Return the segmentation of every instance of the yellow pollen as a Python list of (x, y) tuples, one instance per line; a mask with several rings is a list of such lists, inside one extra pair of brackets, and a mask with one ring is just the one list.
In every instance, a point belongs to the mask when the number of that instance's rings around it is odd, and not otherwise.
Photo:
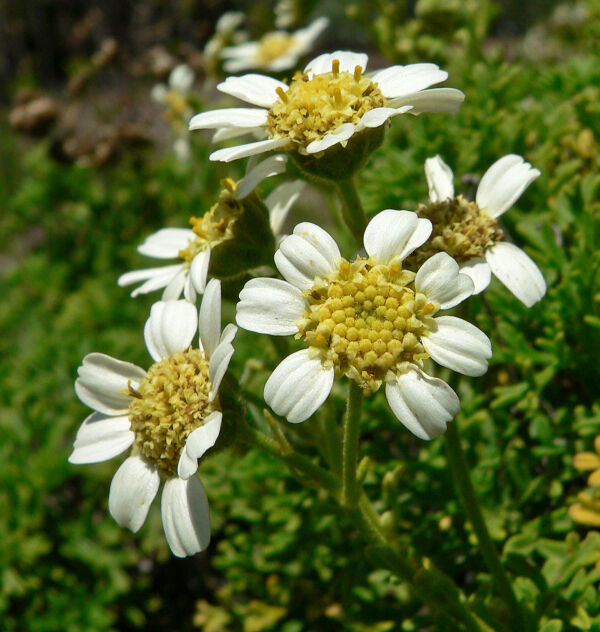
[(321, 139), (344, 123), (357, 124), (366, 112), (385, 105), (385, 98), (376, 84), (362, 74), (362, 69), (358, 65), (352, 73), (340, 70), (340, 60), (333, 59), (331, 72), (310, 76), (305, 73), (296, 73), (287, 91), (279, 88), (275, 91), (279, 97), (271, 107), (267, 116), (267, 132), (272, 139), (285, 138), (298, 145), (301, 151), (313, 141)]
[(295, 42), (295, 38), (287, 33), (278, 33), (277, 32), (267, 34), (260, 40), (258, 48), (254, 56), (256, 62), (260, 65), (267, 65), (271, 63), (288, 52), (293, 46)]
[(130, 388), (133, 397), (130, 403), (128, 412), (131, 428), (135, 435), (134, 448), (162, 473), (171, 477), (176, 475), (179, 458), (188, 436), (194, 430), (202, 425), (209, 414), (215, 410), (219, 410), (217, 401), (208, 401), (211, 386), (207, 361), (202, 351), (198, 350), (177, 353), (152, 365), (136, 391)]
[(190, 241), (185, 249), (179, 251), (178, 256), (184, 260), (184, 264), (189, 266), (196, 255), (204, 250), (209, 246), (213, 248), (219, 244), (233, 237), (235, 223), (243, 211), (242, 205), (234, 198), (238, 186), (232, 179), (226, 178), (221, 180), (222, 191), (217, 202), (202, 217), (191, 217), (189, 221), (197, 238)]
[(356, 380), (365, 390), (374, 391), (380, 386), (388, 371), (396, 372), (404, 362), (419, 363), (428, 357), (421, 341), (434, 325), (431, 315), (437, 308), (413, 288), (414, 273), (393, 265), (379, 264), (369, 258), (359, 257), (352, 262), (342, 261), (336, 270), (318, 281), (311, 289), (304, 292), (309, 306), (298, 322), (299, 333), (297, 337), (305, 340), (313, 352), (320, 355), (325, 365), (334, 367), (337, 372)]
[(421, 216), (430, 219), (433, 225), (432, 235), (428, 241), (404, 261), (405, 267), (416, 271), (424, 261), (438, 252), (446, 252), (460, 263), (464, 262), (476, 257), (484, 257), (486, 250), (497, 242), (503, 239), (503, 231), (499, 228), (497, 219), (490, 216), (485, 209), (481, 209), (475, 202), (470, 202), (460, 195), (451, 199), (438, 202), (419, 207), (417, 211)]
[(276, 88), (276, 92), (283, 101), (287, 103), (288, 101), (288, 99), (285, 91), (280, 87), (280, 86)]
[(178, 92), (174, 91), (168, 91), (165, 95), (164, 99), (167, 106), (167, 116), (169, 117), (181, 118), (186, 113), (189, 108), (188, 102), (184, 96)]

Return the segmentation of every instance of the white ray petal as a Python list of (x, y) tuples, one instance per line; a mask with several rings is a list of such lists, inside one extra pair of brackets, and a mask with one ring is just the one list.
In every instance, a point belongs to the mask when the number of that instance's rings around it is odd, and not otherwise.
[(364, 236), (364, 244), (367, 254), (380, 262), (390, 262), (397, 259), (402, 260), (416, 248), (424, 243), (429, 236), (432, 228), (429, 220), (421, 218), (414, 212), (403, 210), (386, 209), (375, 216), (368, 224)]
[(422, 439), (429, 440), (445, 432), (447, 425), (460, 410), (460, 402), (458, 397), (451, 387), (443, 381), (429, 376), (415, 366), (411, 370), (401, 373), (395, 380), (387, 382), (385, 390), (387, 400), (395, 415), (413, 434)]
[(296, 226), (293, 233), (282, 240), (274, 258), (277, 268), (286, 280), (300, 289), (309, 289), (314, 283), (315, 278), (333, 271), (340, 256), (339, 248), (331, 236), (324, 230), (315, 224), (304, 222)]
[(192, 230), (180, 228), (166, 228), (158, 231), (147, 237), (146, 240), (136, 249), (143, 255), (155, 258), (164, 258), (166, 259), (178, 257), (179, 252), (187, 247), (190, 241), (194, 240), (196, 236)]
[(217, 279), (211, 279), (205, 289), (199, 312), (199, 332), (202, 346), (209, 359), (219, 343), (221, 328), (221, 282)]
[(479, 294), (489, 286), (491, 279), (491, 270), (489, 264), (482, 258), (477, 257), (460, 264), (460, 272), (469, 276), (474, 284), (474, 290), (473, 294)]
[(209, 394), (209, 402), (214, 401), (217, 396), (221, 382), (226, 372), (234, 352), (234, 348), (230, 342), (221, 342), (216, 348), (210, 358), (209, 365), (209, 373), (211, 384), (211, 391)]
[(514, 154), (508, 154), (499, 159), (492, 164), (483, 175), (479, 184), (476, 196), (476, 201), (479, 206), (483, 208), (488, 206), (488, 199), (491, 193), (505, 176), (508, 171), (514, 166), (523, 165), (524, 160), (521, 156)]
[(186, 351), (190, 346), (198, 326), (198, 321), (195, 307), (185, 299), (175, 301), (161, 301), (153, 304), (150, 315), (146, 322), (144, 329), (144, 337), (148, 351), (155, 363), (178, 352)]
[(186, 280), (183, 292), (185, 300), (189, 301), (190, 303), (195, 304), (197, 297), (197, 293), (195, 288), (190, 274), (186, 275)]
[(207, 244), (206, 248), (197, 254), (192, 261), (189, 272), (192, 283), (194, 288), (199, 294), (203, 293), (206, 286), (206, 282), (209, 268), (211, 253), (211, 248)]
[(163, 292), (161, 299), (164, 301), (176, 300), (180, 298), (186, 284), (189, 274), (188, 270), (182, 268), (168, 283)]
[(137, 270), (125, 273), (120, 276), (118, 280), (118, 285), (122, 287), (128, 285), (141, 281), (144, 281), (158, 277), (165, 276), (172, 277), (182, 268), (182, 264), (174, 264), (172, 265), (155, 267)]
[(173, 90), (185, 94), (190, 90), (194, 82), (195, 76), (193, 71), (187, 64), (178, 64), (171, 72), (168, 79), (169, 87)]
[(281, 138), (279, 139), (270, 139), (262, 140), (233, 147), (229, 147), (215, 151), (209, 157), (210, 160), (217, 161), (229, 162), (233, 160), (263, 153), (281, 148), (290, 143), (289, 138)]
[(488, 365), (487, 361), (492, 355), (491, 343), (488, 338), (480, 329), (464, 320), (453, 316), (442, 316), (435, 318), (437, 329), (422, 337), (421, 341), (426, 351), (436, 363), (468, 376), (480, 376), (486, 372)]
[(280, 87), (285, 93), (289, 89), (288, 85), (282, 82), (267, 76), (258, 74), (247, 74), (239, 77), (229, 77), (223, 82), (217, 85), (218, 90), (252, 104), (266, 108), (270, 108), (279, 97), (276, 91)]
[(324, 368), (319, 358), (309, 358), (309, 350), (301, 350), (286, 357), (275, 369), (265, 384), (264, 395), (266, 403), (271, 407), (276, 414), (284, 416), (292, 423), (298, 423), (306, 420), (318, 409), (328, 396), (333, 385), (334, 375), (334, 368)]
[(183, 268), (183, 264), (172, 265), (153, 268), (134, 271), (121, 275), (118, 280), (119, 286), (125, 286), (136, 282), (143, 279), (148, 279), (141, 285), (132, 291), (130, 296), (135, 297), (141, 294), (145, 294), (166, 287), (180, 272)]
[(267, 110), (263, 109), (247, 108), (226, 108), (199, 113), (190, 119), (189, 130), (206, 129), (218, 129), (223, 127), (230, 128), (244, 128), (261, 127), (266, 123), (267, 117)]
[(319, 17), (306, 27), (295, 31), (293, 35), (294, 39), (299, 41), (300, 47), (300, 54), (302, 54), (311, 47), (314, 41), (329, 24), (329, 19), (325, 17)]
[(75, 384), (75, 391), (80, 400), (89, 407), (101, 413), (113, 416), (122, 414), (127, 411), (131, 397), (127, 395), (129, 382), (136, 389), (146, 373), (143, 369), (131, 363), (121, 361), (101, 353), (92, 353), (85, 356), (81, 365), (78, 370), (78, 377)]
[(120, 526), (128, 528), (136, 533), (144, 523), (151, 504), (159, 488), (160, 478), (158, 471), (147, 462), (138, 456), (131, 456), (123, 462), (115, 474), (111, 482), (109, 494), (108, 508), (111, 515)]
[(289, 211), (298, 198), (305, 187), (306, 183), (300, 180), (293, 181), (284, 183), (275, 188), (267, 197), (264, 201), (269, 211), (269, 219), (272, 232), (277, 237), (282, 236), (283, 230)]
[(453, 173), (449, 166), (445, 163), (439, 155), (434, 156), (436, 157), (426, 159), (425, 164), (425, 173), (429, 191), (429, 199), (434, 203), (453, 198), (454, 196)]
[(236, 314), (236, 321), (239, 326), (254, 332), (273, 335), (292, 335), (298, 332), (297, 323), (307, 307), (307, 303), (301, 291), (296, 287), (282, 280), (269, 278), (258, 278), (248, 281), (240, 293)]
[(388, 120), (393, 117), (411, 110), (411, 106), (403, 106), (405, 107), (397, 108), (381, 107), (370, 110), (365, 113), (357, 126), (357, 131), (367, 128), (373, 128), (381, 126)]
[[(260, 162), (252, 168), (248, 169), (246, 174), (242, 180), (238, 182), (235, 197), (237, 199), (242, 199), (248, 195), (265, 179), (285, 172), (288, 158), (285, 154), (276, 154), (267, 158)], [(265, 203), (268, 207), (267, 199)]]
[(252, 127), (245, 128), (241, 127), (229, 128), (224, 127), (216, 130), (211, 138), (211, 142), (215, 144), (248, 134), (252, 134), (256, 136), (260, 134), (264, 135), (262, 128)]
[(305, 71), (310, 79), (315, 75), (331, 72), (333, 60), (338, 60), (340, 64), (339, 70), (353, 73), (356, 66), (360, 66), (364, 72), (366, 68), (369, 57), (365, 54), (346, 51), (334, 51), (336, 52), (322, 54), (310, 61), (305, 67)]
[(209, 449), (214, 446), (220, 433), (222, 418), (222, 413), (218, 411), (213, 411), (204, 421), (203, 425), (195, 429), (188, 437), (178, 463), (178, 477), (185, 480), (191, 477), (198, 470), (198, 461), (204, 454)]
[(486, 250), (485, 256), (492, 273), (523, 303), (529, 308), (546, 294), (546, 284), (544, 278), (536, 264), (524, 251), (513, 244), (506, 242), (499, 242)]
[(238, 329), (234, 324), (230, 323), (225, 326), (225, 327), (221, 333), (219, 344), (226, 343), (232, 343), (234, 339)]
[(457, 113), (466, 95), (460, 91), (452, 88), (435, 88), (424, 90), (413, 94), (386, 100), (386, 105), (390, 107), (399, 107), (405, 105), (411, 105), (413, 106), (409, 113), (415, 115), (425, 112), (439, 112)]
[(167, 541), (173, 554), (178, 557), (185, 557), (197, 553), (206, 549), (210, 541), (210, 523), (207, 497), (202, 484), (198, 478), (192, 476), (186, 480), (179, 478), (173, 478), (166, 481), (161, 498), (161, 512), (163, 527)]
[(130, 447), (134, 440), (134, 434), (131, 430), (128, 416), (109, 416), (95, 412), (87, 417), (78, 430), (73, 446), (73, 451), (68, 460), (74, 464), (86, 464), (100, 462), (113, 458)]
[(340, 125), (332, 131), (326, 134), (323, 138), (312, 141), (306, 148), (306, 152), (309, 154), (313, 154), (324, 151), (329, 148), (335, 145), (343, 142), (349, 139), (354, 133), (356, 126), (352, 123), (348, 122)]
[(439, 69), (437, 65), (429, 63), (418, 63), (405, 66), (391, 66), (375, 73), (370, 79), (377, 84), (383, 95), (387, 98), (392, 98), (404, 96), (419, 92), (432, 85), (446, 80), (448, 76), (447, 72)]
[(529, 163), (524, 162), (522, 157), (511, 154), (496, 161), (486, 172), (482, 178), (477, 190), (476, 201), (479, 207), (486, 210), (493, 217), (498, 217), (511, 207), (533, 180), (540, 176), (540, 171), (531, 167)]
[(425, 261), (418, 271), (415, 280), (415, 289), (427, 296), (429, 300), (439, 304), (441, 309), (448, 309), (455, 306), (473, 294), (474, 288), (473, 282), (469, 276), (459, 273), (459, 266), (454, 259), (444, 252), (439, 252)]

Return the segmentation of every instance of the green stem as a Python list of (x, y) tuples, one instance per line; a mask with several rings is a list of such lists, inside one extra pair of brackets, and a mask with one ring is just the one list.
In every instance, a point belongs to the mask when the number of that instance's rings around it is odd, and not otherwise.
[(336, 182), (336, 187), (342, 202), (342, 215), (345, 223), (352, 233), (357, 243), (362, 245), (364, 232), (367, 223), (365, 215), (354, 181), (352, 177), (346, 180)]
[(241, 441), (248, 445), (260, 448), (272, 455), (284, 461), (294, 469), (301, 472), (308, 478), (323, 488), (330, 494), (335, 497), (338, 491), (338, 484), (335, 478), (328, 472), (306, 457), (296, 452), (282, 452), (279, 443), (270, 437), (259, 431), (247, 425), (241, 426), (239, 436)]
[(357, 472), (358, 446), (360, 431), (360, 422), (362, 407), (363, 392), (360, 386), (354, 381), (350, 379), (346, 412), (344, 419), (342, 450), (342, 484), (341, 503), (344, 507), (351, 508), (355, 506), (358, 499)]
[(367, 540), (375, 545), (381, 565), (409, 584), (414, 592), (422, 601), (440, 614), (453, 622), (456, 627), (460, 622), (468, 632), (493, 632), (484, 622), (479, 619), (462, 604), (458, 595), (458, 591), (452, 581), (439, 571), (430, 571), (415, 569), (406, 556), (400, 554), (395, 547), (391, 544), (381, 526), (380, 519), (364, 492), (359, 499), (356, 515), (356, 523)]
[(487, 529), (482, 513), (471, 479), (462, 447), (456, 419), (449, 424), (445, 436), (448, 459), (453, 479), (461, 498), (464, 509), (477, 536), (482, 556), (487, 567), (491, 573), (498, 592), (508, 607), (516, 623), (522, 626), (525, 619), (522, 614), (522, 609), (517, 599), (494, 544)]
[[(416, 595), (427, 605), (458, 627), (462, 626), (469, 632), (493, 632), (462, 604), (460, 600), (451, 593), (451, 598), (435, 587), (436, 582), (429, 579), (430, 572), (423, 578), (419, 578), (419, 569), (415, 569), (408, 559), (397, 551), (387, 537), (381, 526), (380, 519), (365, 494), (361, 493), (357, 503), (349, 512), (355, 519), (355, 523), (368, 542), (375, 546), (382, 567), (386, 568), (410, 585)], [(329, 473), (304, 456), (296, 452), (284, 453), (277, 441), (247, 425), (243, 425), (240, 429), (239, 438), (248, 445), (259, 448), (287, 463), (289, 467), (325, 490), (332, 497), (338, 499), (339, 486), (337, 480)], [(451, 580), (437, 570), (435, 577), (452, 586), (454, 593), (458, 592)]]

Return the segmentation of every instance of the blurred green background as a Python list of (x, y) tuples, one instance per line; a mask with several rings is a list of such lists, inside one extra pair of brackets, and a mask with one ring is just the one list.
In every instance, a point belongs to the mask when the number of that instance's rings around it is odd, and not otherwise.
[[(3, 1), (0, 10), (0, 629), (12, 632), (133, 630), (280, 631), (350, 630), (369, 631), (437, 629), (427, 609), (368, 556), (352, 525), (321, 492), (305, 489), (272, 457), (236, 449), (202, 462), (200, 471), (210, 502), (214, 538), (207, 552), (185, 560), (173, 559), (163, 539), (157, 502), (137, 536), (116, 526), (105, 506), (115, 462), (83, 467), (66, 462), (75, 433), (87, 412), (72, 391), (77, 368), (85, 353), (98, 350), (147, 367), (141, 330), (156, 294), (132, 299), (115, 281), (122, 272), (149, 265), (134, 249), (147, 235), (165, 225), (180, 226), (212, 205), (221, 176), (240, 177), (243, 165), (210, 164), (208, 136), (194, 135), (191, 162), (182, 165), (172, 153), (170, 129), (149, 96), (152, 85), (165, 80), (175, 63), (186, 62), (194, 68), (199, 109), (229, 103), (216, 93), (201, 52), (222, 12), (238, 8), (246, 13), (245, 27), (253, 39), (274, 28), (274, 4), (177, 1), (134, 2)], [(495, 354), (486, 377), (461, 383), (461, 422), (474, 479), (493, 536), (514, 579), (518, 595), (543, 617), (545, 632), (600, 629), (599, 571), (600, 535), (574, 523), (566, 511), (586, 482), (571, 464), (574, 453), (589, 449), (600, 430), (599, 134), (600, 124), (600, 2), (435, 2), (291, 2), (297, 27), (322, 14), (333, 20), (314, 53), (341, 48), (368, 51), (372, 67), (433, 60), (451, 73), (447, 84), (465, 91), (466, 100), (459, 114), (399, 118), (359, 178), (360, 194), (369, 215), (387, 207), (413, 209), (428, 196), (422, 162), (438, 152), (455, 172), (458, 189), (468, 193), (490, 164), (506, 153), (519, 153), (543, 172), (506, 216), (505, 228), (542, 268), (550, 288), (545, 299), (528, 311), (498, 283), (470, 302), (472, 318), (492, 339)], [(443, 442), (422, 443), (398, 427), (380, 394), (369, 401), (361, 450), (373, 459), (366, 484), (380, 511), (393, 511), (406, 548), (430, 557), (464, 589), (475, 610), (494, 611), (491, 583), (448, 476)], [(242, 331), (232, 365), (238, 376), (255, 350), (268, 368), (275, 362), (259, 337)], [(327, 192), (315, 190), (296, 216), (309, 217), (332, 204)]]

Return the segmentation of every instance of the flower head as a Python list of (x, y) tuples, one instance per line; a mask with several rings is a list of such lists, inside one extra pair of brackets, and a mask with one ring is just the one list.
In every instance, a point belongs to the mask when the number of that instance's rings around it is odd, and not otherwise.
[(416, 274), (403, 268), (402, 261), (428, 238), (432, 224), (411, 212), (388, 209), (375, 216), (367, 226), (364, 236), (365, 256), (359, 255), (349, 261), (341, 257), (338, 247), (330, 235), (314, 224), (302, 223), (283, 241), (275, 255), (275, 264), (285, 280), (261, 278), (249, 281), (241, 292), (236, 319), (240, 326), (253, 331), (275, 335), (294, 335), (308, 347), (285, 358), (274, 371), (265, 385), (265, 399), (275, 412), (294, 422), (304, 421), (315, 412), (328, 396), (336, 374), (355, 380), (366, 392), (376, 391), (384, 382), (387, 398), (394, 415), (420, 438), (431, 438), (444, 431), (447, 423), (459, 410), (459, 401), (453, 390), (443, 382), (424, 373), (424, 361), (430, 357), (441, 365), (468, 375), (482, 375), (486, 370), (492, 347), (484, 333), (464, 320), (450, 316), (437, 316), (438, 311), (453, 307), (472, 294), (473, 284), (467, 276), (459, 274), (458, 265), (450, 256), (440, 253), (426, 262)]
[(343, 51), (319, 55), (308, 63), (304, 71), (296, 75), (289, 85), (264, 75), (253, 74), (229, 78), (217, 86), (219, 90), (259, 107), (215, 110), (197, 114), (190, 122), (190, 129), (216, 129), (215, 141), (254, 133), (266, 139), (216, 151), (209, 158), (226, 162), (276, 149), (280, 149), (306, 156), (318, 154), (338, 144), (344, 146), (355, 135), (381, 126), (392, 117), (407, 112), (418, 114), (425, 111), (440, 112), (456, 112), (465, 97), (463, 93), (450, 87), (426, 90), (429, 86), (445, 80), (448, 74), (433, 64), (415, 64), (407, 66), (392, 66), (368, 76), (364, 74), (368, 60), (367, 55)]
[(265, 34), (259, 41), (242, 43), (236, 46), (223, 48), (220, 52), (220, 56), (226, 60), (223, 67), (228, 72), (237, 72), (250, 69), (259, 69), (276, 72), (289, 69), (295, 65), (300, 57), (308, 52), (312, 47), (317, 38), (330, 22), (327, 18), (321, 17), (305, 28), (290, 34), (284, 31), (277, 31)]
[[(178, 299), (182, 293), (187, 300), (195, 302), (197, 294), (204, 291), (212, 253), (217, 248), (234, 237), (236, 225), (247, 209), (247, 197), (263, 179), (284, 172), (286, 164), (286, 156), (276, 155), (263, 161), (251, 169), (241, 181), (234, 183), (230, 178), (222, 181), (223, 188), (218, 200), (203, 216), (190, 218), (192, 229), (176, 228), (164, 228), (149, 236), (137, 249), (142, 255), (162, 259), (179, 259), (179, 263), (125, 273), (118, 280), (118, 285), (124, 286), (143, 281), (142, 285), (133, 290), (132, 297), (164, 288), (162, 300)], [(284, 183), (272, 192), (264, 202), (271, 213), (271, 228), (274, 232), (280, 230), (287, 213), (299, 195), (299, 182)]]
[[(208, 284), (198, 317), (195, 307), (185, 301), (168, 301), (154, 304), (144, 330), (146, 345), (155, 363), (147, 370), (100, 353), (87, 354), (78, 372), (75, 389), (80, 400), (95, 411), (85, 419), (77, 434), (69, 461), (76, 464), (93, 463), (109, 459), (132, 447), (131, 454), (118, 469), (111, 483), (109, 497), (109, 511), (118, 524), (136, 531), (142, 526), (159, 487), (161, 475), (165, 480), (161, 503), (163, 526), (168, 543), (174, 555), (181, 557), (199, 552), (209, 546), (210, 530), (207, 499), (201, 482), (194, 476), (200, 459), (215, 443), (220, 433), (223, 415), (218, 395), (219, 387), (233, 353), (232, 341), (236, 332), (235, 325), (229, 325), (220, 333), (220, 281), (213, 280)], [(199, 347), (193, 350), (190, 346), (197, 329), (200, 337)]]
[(238, 42), (242, 41), (248, 37), (245, 31), (236, 31), (242, 23), (245, 17), (243, 12), (239, 11), (229, 11), (220, 16), (215, 25), (215, 33), (207, 42), (203, 51), (205, 56), (209, 58), (215, 58), (224, 47), (232, 40)]
[(154, 86), (151, 95), (154, 100), (164, 106), (165, 110), (164, 115), (176, 136), (173, 147), (177, 156), (181, 161), (188, 161), (190, 154), (189, 134), (187, 129), (189, 121), (193, 113), (189, 100), (189, 93), (194, 81), (194, 72), (190, 67), (184, 64), (180, 64), (171, 71), (167, 84), (158, 84)]
[(433, 226), (432, 238), (406, 263), (412, 267), (417, 266), (436, 252), (448, 252), (459, 264), (462, 272), (471, 276), (475, 286), (475, 293), (481, 292), (489, 285), (492, 273), (520, 300), (529, 307), (542, 298), (546, 290), (544, 278), (536, 265), (525, 252), (513, 244), (504, 241), (504, 233), (497, 220), (519, 197), (527, 187), (541, 173), (519, 156), (510, 154), (499, 159), (486, 171), (478, 187), (475, 201), (469, 201), (460, 195), (455, 197), (452, 171), (439, 156), (425, 160), (425, 171), (429, 188), (430, 203), (418, 209), (419, 216), (431, 219)]

